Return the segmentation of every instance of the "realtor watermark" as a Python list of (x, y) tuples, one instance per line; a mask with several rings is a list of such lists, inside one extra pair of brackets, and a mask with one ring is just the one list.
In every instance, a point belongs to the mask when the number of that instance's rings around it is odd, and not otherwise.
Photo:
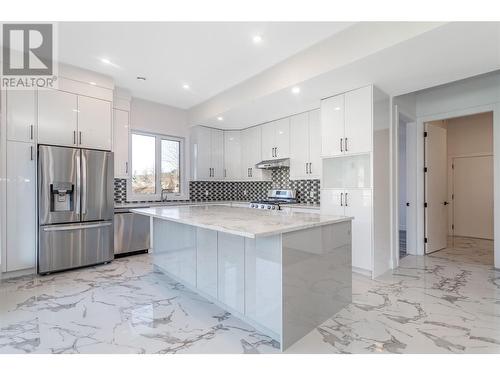
[(47, 23), (3, 23), (1, 28), (2, 54), (0, 82), (0, 88), (5, 89), (30, 89), (57, 88), (57, 62), (55, 37), (56, 29), (55, 24)]

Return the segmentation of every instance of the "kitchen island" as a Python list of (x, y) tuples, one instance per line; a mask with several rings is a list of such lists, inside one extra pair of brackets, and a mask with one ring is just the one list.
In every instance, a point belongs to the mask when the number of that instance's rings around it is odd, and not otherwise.
[(170, 206), (133, 209), (132, 212), (151, 217), (152, 225), (152, 254), (154, 264), (170, 276), (278, 341), (282, 350), (288, 347), (351, 302), (352, 289), (351, 278), (351, 217), (321, 215), (317, 213), (303, 213), (261, 210), (220, 205), (197, 205), (193, 206)]

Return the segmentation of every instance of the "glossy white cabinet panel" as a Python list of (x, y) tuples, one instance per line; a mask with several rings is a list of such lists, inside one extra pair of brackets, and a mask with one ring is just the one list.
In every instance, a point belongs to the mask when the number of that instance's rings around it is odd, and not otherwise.
[(344, 198), (345, 192), (343, 189), (321, 189), (321, 206), (320, 210), (322, 214), (329, 215), (336, 215), (345, 216), (344, 202)]
[(208, 295), (214, 298), (217, 298), (217, 282), (218, 278), (217, 269), (218, 269), (217, 232), (201, 228), (196, 228), (196, 249), (197, 253), (196, 260), (196, 287)]
[(241, 179), (241, 158), (242, 156), (241, 131), (224, 131), (224, 178), (227, 180), (237, 180)]
[(244, 302), (245, 282), (244, 283), (245, 260), (244, 237), (218, 232), (218, 298), (221, 302), (240, 313), (244, 313)]
[(309, 114), (306, 112), (290, 117), (290, 179), (294, 180), (301, 179), (305, 179), (308, 177), (309, 149)]
[(34, 90), (6, 90), (6, 111), (7, 133), (7, 139), (11, 141), (31, 142), (31, 143), (35, 142), (36, 134), (36, 94)]
[(290, 118), (288, 117), (275, 121), (275, 145), (276, 149), (275, 154), (275, 158), (288, 158), (290, 155)]
[(346, 189), (344, 198), (345, 210), (345, 215), (354, 217), (352, 224), (352, 266), (369, 271), (372, 271), (372, 250), (373, 246), (372, 231), (372, 209), (373, 205), (372, 200), (372, 193), (371, 189)]
[(128, 111), (113, 109), (114, 114), (113, 119), (114, 124), (113, 131), (114, 146), (113, 144), (114, 158), (114, 174), (115, 178), (129, 178), (129, 136), (130, 132), (129, 115)]
[(261, 138), (262, 136), (261, 143), (261, 149), (262, 155), (261, 160), (269, 160), (275, 158), (275, 149), (276, 145), (275, 141), (276, 125), (276, 121), (274, 121), (261, 125), (261, 133), (262, 131)]
[(328, 98), (321, 101), (321, 153), (323, 157), (336, 156), (342, 155), (343, 153), (344, 123), (345, 125), (344, 116), (345, 111), (344, 104), (344, 94)]
[(281, 334), (281, 288), (282, 284), (281, 265), (281, 236), (276, 236), (264, 237), (256, 239), (245, 239), (245, 315), (267, 328), (278, 334)]
[(262, 126), (258, 126), (250, 128), (241, 131), (242, 159), (242, 180), (259, 181), (269, 179), (270, 175), (269, 171), (262, 170), (255, 167), (256, 164), (263, 160), (261, 151), (262, 149)]
[(362, 153), (372, 151), (373, 128), (372, 125), (373, 101), (372, 96), (372, 86), (369, 86), (345, 93), (345, 139), (344, 146), (346, 153)]
[(86, 148), (108, 150), (112, 150), (112, 113), (111, 102), (83, 96), (78, 96), (78, 142), (79, 146)]
[(193, 144), (192, 142), (193, 152), (192, 156), (193, 164), (193, 178), (196, 180), (207, 180), (211, 178), (211, 129), (206, 127), (197, 127), (193, 129)]
[(212, 178), (218, 180), (222, 180), (224, 177), (224, 135), (222, 130), (211, 129), (211, 165), (213, 169), (212, 174)]
[(36, 209), (36, 148), (33, 144), (21, 142), (7, 141), (7, 218), (6, 227), (7, 231), (6, 252), (6, 271), (15, 271), (35, 267), (36, 261), (36, 246), (37, 240)]
[(321, 146), (322, 148), (321, 123), (321, 116), (320, 109), (319, 109), (308, 112), (309, 118), (309, 170), (308, 179), (317, 179), (321, 178), (322, 171)]
[(46, 89), (48, 90), (39, 90), (38, 95), (38, 144), (44, 144), (70, 146), (77, 146), (77, 126), (78, 110), (77, 95), (61, 91)]

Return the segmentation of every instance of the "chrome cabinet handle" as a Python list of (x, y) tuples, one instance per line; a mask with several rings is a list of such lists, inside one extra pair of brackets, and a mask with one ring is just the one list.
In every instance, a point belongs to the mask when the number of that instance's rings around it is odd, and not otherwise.
[(82, 142), (82, 133), (83, 132), (79, 131), (79, 143), (81, 146)]
[(344, 151), (343, 148), (343, 140), (344, 139), (340, 138), (340, 151), (343, 152)]
[(125, 162), (125, 173), (128, 174), (128, 162)]
[(340, 205), (343, 206), (344, 205), (343, 202), (343, 197), (344, 193), (341, 193), (340, 198)]
[(276, 147), (275, 150), (275, 157), (278, 157), (278, 147)]
[(34, 127), (32, 123), (30, 126), (30, 139), (33, 140), (34, 138)]
[(312, 162), (309, 162), (309, 174), (312, 174)]
[(76, 138), (76, 131), (73, 131), (73, 142), (76, 146), (77, 143)]
[(32, 161), (34, 160), (33, 153), (33, 146), (30, 146), (30, 160)]
[(345, 196), (345, 205), (347, 208), (348, 204), (348, 194), (346, 191)]
[(308, 174), (308, 163), (305, 163), (305, 173)]
[(345, 147), (345, 150), (347, 153), (348, 149), (348, 139), (346, 136), (344, 143)]
[(228, 170), (224, 169), (224, 178), (228, 177), (227, 176), (227, 171)]

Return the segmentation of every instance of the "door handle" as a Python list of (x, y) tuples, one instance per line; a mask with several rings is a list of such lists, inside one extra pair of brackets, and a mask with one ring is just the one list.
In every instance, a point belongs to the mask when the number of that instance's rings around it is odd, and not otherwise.
[(309, 174), (312, 174), (312, 162), (307, 163), (309, 164)]
[(348, 138), (346, 137), (344, 142), (344, 146), (346, 147), (344, 147), (346, 152), (348, 152)]
[(443, 203), (445, 206), (449, 204), (449, 202), (445, 201)]
[(228, 170), (224, 169), (224, 178), (228, 177), (227, 176), (227, 171)]
[(343, 197), (344, 193), (341, 193), (340, 198), (340, 205), (343, 206)]
[(340, 151), (343, 152), (343, 140), (344, 139), (340, 138)]

